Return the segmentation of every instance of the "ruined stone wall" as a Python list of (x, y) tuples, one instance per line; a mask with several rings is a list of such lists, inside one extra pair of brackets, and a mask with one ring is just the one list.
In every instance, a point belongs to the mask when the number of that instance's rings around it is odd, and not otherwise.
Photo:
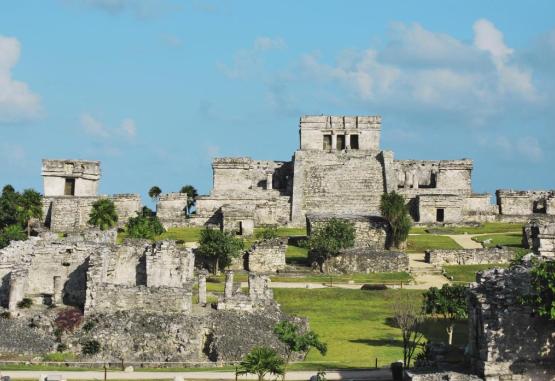
[(553, 207), (555, 202), (555, 191), (526, 191), (504, 190), (496, 190), (497, 203), (499, 207), (499, 213), (503, 215), (528, 216), (536, 213), (539, 214), (555, 215), (555, 208)]
[(286, 261), (285, 256), (287, 248), (287, 238), (277, 238), (258, 241), (253, 244), (252, 248), (248, 251), (247, 256), (248, 270), (254, 272), (268, 273), (271, 272), (277, 272), (284, 269), (286, 265)]
[(300, 151), (296, 152), (294, 158), (295, 167), (293, 193), (292, 216), (292, 223), (296, 226), (301, 226), (305, 224), (305, 214), (310, 213), (379, 214), (379, 208), (380, 198), (384, 191), (385, 185), (380, 152), (354, 150), (344, 152)]
[(523, 243), (525, 247), (534, 251), (535, 253), (549, 257), (555, 257), (555, 221), (548, 221), (539, 219), (535, 219), (528, 222), (523, 228)]
[(98, 184), (100, 177), (100, 162), (96, 161), (72, 160), (54, 160), (44, 159), (42, 162), (42, 172), (45, 196), (63, 196), (65, 193), (65, 178), (74, 179), (75, 183), (74, 196), (97, 196)]
[(88, 222), (93, 203), (104, 197), (113, 200), (118, 216), (118, 227), (123, 227), (131, 217), (136, 217), (141, 208), (141, 200), (139, 195), (135, 194), (119, 194), (110, 196), (78, 197), (70, 196), (48, 197), (43, 197), (43, 223), (50, 227), (51, 231), (56, 232), (71, 232), (89, 228)]
[[(327, 260), (322, 265), (322, 270), (326, 272), (347, 274), (360, 273), (393, 272), (409, 271), (409, 259), (406, 253), (380, 250), (376, 250), (368, 248), (351, 248), (343, 251), (338, 255)], [(313, 258), (311, 254), (311, 261), (316, 262)]]
[(307, 230), (307, 234), (310, 235), (312, 231), (322, 227), (333, 218), (352, 223), (355, 231), (355, 236), (354, 247), (359, 248), (365, 247), (380, 250), (388, 248), (391, 233), (389, 223), (383, 218), (378, 216), (363, 214), (343, 214), (321, 213), (311, 213), (306, 216)]
[(149, 250), (147, 250), (146, 259), (146, 274), (148, 287), (159, 287), (163, 286), (172, 287), (183, 287), (194, 280), (194, 265), (195, 257), (191, 249), (183, 247), (177, 246), (174, 241), (162, 241), (157, 243)]
[(483, 264), (487, 264), (508, 263), (514, 259), (516, 252), (507, 247), (496, 247), (494, 248), (470, 249), (444, 250), (440, 249), (434, 250), (429, 250), (425, 252), (425, 262), (438, 266), (445, 265), (460, 265)]
[(187, 194), (183, 193), (162, 193), (156, 205), (156, 215), (164, 227), (164, 228), (177, 227), (182, 226), (186, 224), (187, 212), (186, 214), (188, 198)]
[(471, 286), (469, 293), (469, 351), (475, 371), (489, 381), (500, 380), (551, 380), (555, 375), (555, 352), (553, 348), (553, 336), (555, 332), (555, 322), (537, 317), (532, 313), (532, 308), (520, 302), (522, 297), (533, 293), (530, 283), (530, 261), (526, 261), (523, 266), (517, 266), (510, 269), (496, 269), (480, 272), (477, 276), (477, 283)]
[(396, 173), (395, 180), (397, 184), (397, 190), (408, 198), (413, 198), (420, 194), (449, 193), (468, 196), (472, 193), (471, 175), (473, 164), (472, 160), (466, 159), (460, 160), (395, 160), (393, 164)]

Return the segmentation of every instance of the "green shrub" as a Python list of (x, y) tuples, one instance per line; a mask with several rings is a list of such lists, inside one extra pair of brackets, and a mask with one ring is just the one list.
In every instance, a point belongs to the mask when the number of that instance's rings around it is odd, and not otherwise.
[(5, 227), (0, 233), (0, 248), (8, 246), (11, 241), (23, 240), (27, 240), (27, 235), (23, 229), (19, 224), (15, 224)]
[(321, 264), (328, 258), (338, 255), (341, 250), (354, 246), (355, 232), (354, 225), (349, 222), (334, 218), (332, 218), (321, 226), (314, 229), (308, 240), (308, 246), (311, 252), (311, 255)]
[(89, 219), (88, 223), (101, 229), (101, 230), (105, 230), (109, 229), (113, 227), (117, 224), (118, 217), (114, 202), (112, 200), (103, 198), (93, 203), (91, 211), (89, 215)]
[(536, 313), (540, 316), (551, 320), (555, 320), (555, 261), (544, 261), (535, 264), (531, 271), (531, 284), (535, 294), (527, 297), (526, 298), (527, 303), (531, 305)]
[(65, 344), (63, 343), (59, 343), (61, 344), (58, 344), (57, 348), (57, 352), (65, 352), (68, 348), (69, 347)]
[(394, 191), (382, 194), (380, 204), (380, 210), (383, 217), (388, 220), (389, 224), (390, 224), (392, 233), (391, 242), (393, 246), (399, 248), (407, 239), (410, 229), (412, 225), (412, 221), (407, 208), (404, 197)]
[(144, 213), (136, 217), (130, 218), (127, 224), (127, 235), (132, 238), (138, 238), (153, 239), (157, 236), (163, 233), (165, 230), (157, 217), (146, 212), (142, 212)]
[[(61, 343), (58, 347), (57, 352), (53, 353), (46, 354), (43, 358), (44, 361), (59, 362), (63, 362), (75, 359), (75, 355), (71, 353), (65, 352), (63, 351), (67, 350), (67, 346)], [(60, 349), (63, 345), (64, 349), (65, 350), (60, 350)]]
[(212, 262), (213, 272), (215, 274), (222, 268), (224, 268), (231, 263), (232, 258), (238, 257), (242, 252), (244, 248), (244, 244), (243, 240), (236, 238), (234, 234), (230, 232), (226, 232), (215, 229), (211, 229), (207, 228), (202, 231), (200, 237), (199, 246), (197, 250), (198, 254), (208, 259)]
[(33, 300), (29, 298), (24, 298), (19, 302), (17, 303), (17, 307), (21, 309), (23, 309), (30, 308), (33, 304)]
[(93, 321), (88, 321), (82, 326), (82, 330), (85, 332), (90, 332), (96, 327), (96, 323)]
[(85, 355), (94, 355), (100, 352), (101, 347), (100, 343), (96, 340), (92, 339), (94, 340), (89, 340), (84, 342), (82, 345), (82, 353)]
[(9, 311), (5, 311), (1, 313), (0, 314), (0, 318), (7, 319), (11, 319), (11, 313)]

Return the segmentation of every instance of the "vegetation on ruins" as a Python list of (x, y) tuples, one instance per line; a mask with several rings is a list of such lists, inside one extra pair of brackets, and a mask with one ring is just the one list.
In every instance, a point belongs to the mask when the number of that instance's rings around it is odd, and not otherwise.
[(397, 327), (401, 329), (403, 352), (403, 361), (404, 367), (409, 367), (416, 350), (419, 347), (424, 336), (421, 330), (421, 326), (424, 320), (424, 315), (421, 307), (414, 298), (412, 298), (407, 294), (399, 296), (393, 303), (393, 319)]
[(104, 230), (110, 229), (116, 225), (118, 220), (118, 217), (115, 205), (112, 200), (103, 198), (94, 202), (90, 213), (88, 223), (99, 228), (99, 229)]
[(100, 343), (96, 340), (92, 339), (94, 340), (89, 340), (85, 341), (82, 345), (82, 350), (81, 350), (84, 355), (94, 355), (100, 352), (101, 347)]
[[(11, 240), (24, 240), (31, 232), (31, 223), (33, 219), (37, 219), (42, 217), (42, 202), (41, 195), (37, 192), (31, 189), (24, 190), (23, 193), (16, 192), (14, 188), (10, 185), (6, 185), (3, 189), (0, 198), (0, 248), (7, 246)], [(27, 229), (27, 234), (24, 233), (23, 229)]]
[(188, 195), (187, 205), (186, 212), (187, 216), (190, 216), (192, 207), (195, 206), (196, 202), (196, 197), (198, 196), (198, 192), (196, 188), (192, 185), (185, 185), (180, 189), (180, 193), (184, 193)]
[(81, 325), (84, 316), (82, 312), (77, 308), (68, 308), (59, 312), (57, 316), (54, 321), (54, 323), (59, 330), (63, 332), (72, 332)]
[(201, 256), (203, 256), (212, 261), (213, 265), (212, 271), (216, 275), (220, 269), (224, 268), (230, 264), (232, 259), (238, 257), (244, 249), (244, 244), (243, 240), (236, 238), (232, 232), (227, 232), (216, 229), (206, 229), (202, 230), (199, 242), (199, 246), (196, 252)]
[(256, 231), (255, 236), (258, 239), (273, 239), (278, 237), (279, 236), (277, 227), (271, 226), (270, 227), (266, 227), (260, 230)]
[(149, 189), (148, 194), (148, 196), (155, 202), (157, 201), (159, 197), (162, 192), (161, 188), (157, 186), (153, 186)]
[(310, 235), (308, 242), (308, 246), (311, 252), (316, 255), (317, 260), (321, 264), (328, 258), (338, 255), (341, 250), (354, 246), (355, 234), (354, 225), (350, 222), (344, 221), (336, 218), (332, 218), (321, 226), (317, 227)]
[(29, 298), (23, 298), (22, 300), (17, 303), (17, 307), (21, 309), (25, 309), (30, 308), (33, 304), (33, 300)]
[(240, 367), (237, 371), (237, 375), (252, 374), (256, 374), (258, 378), (258, 381), (263, 381), (266, 374), (283, 375), (284, 373), (284, 361), (274, 349), (267, 347), (255, 347), (250, 351), (240, 363)]
[(454, 327), (456, 322), (467, 318), (468, 315), (467, 310), (466, 295), (467, 289), (465, 285), (454, 285), (444, 284), (441, 289), (434, 287), (432, 287), (424, 293), (424, 299), (423, 304), (425, 312), (436, 316), (441, 316), (449, 322), (446, 330), (448, 337), (448, 344), (452, 345)]
[(155, 239), (155, 237), (163, 233), (165, 230), (153, 211), (146, 207), (143, 207), (142, 211), (137, 217), (133, 217), (129, 219), (126, 225), (126, 232), (129, 237), (134, 238)]
[(543, 261), (535, 264), (531, 271), (531, 286), (535, 293), (527, 298), (529, 303), (533, 306), (536, 313), (540, 316), (548, 319), (555, 320), (555, 261)]
[(290, 321), (283, 320), (274, 327), (274, 332), (281, 342), (285, 343), (287, 350), (283, 370), (283, 378), (285, 378), (286, 369), (291, 359), (291, 356), (296, 352), (307, 352), (312, 348), (316, 348), (321, 355), (325, 355), (327, 352), (327, 345), (320, 340), (318, 335), (314, 331), (310, 330), (303, 333), (299, 333), (299, 327)]
[(382, 194), (380, 202), (380, 210), (383, 217), (389, 221), (392, 233), (391, 241), (393, 247), (401, 248), (407, 239), (412, 223), (407, 206), (406, 206), (404, 197), (394, 191)]

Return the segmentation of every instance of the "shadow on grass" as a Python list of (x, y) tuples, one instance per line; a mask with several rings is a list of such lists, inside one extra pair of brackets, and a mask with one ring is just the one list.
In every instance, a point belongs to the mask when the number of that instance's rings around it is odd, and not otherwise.
[[(440, 319), (429, 317), (428, 316), (420, 326), (420, 331), (424, 336), (426, 341), (431, 341), (435, 343), (447, 343), (448, 339), (446, 328), (447, 329), (449, 322), (445, 319)], [(455, 323), (453, 334), (453, 346), (465, 346), (468, 342), (468, 321), (463, 320)], [(385, 324), (391, 327), (399, 328), (392, 317), (385, 318)]]
[(403, 345), (402, 341), (397, 339), (356, 339), (354, 340), (349, 340), (349, 342), (369, 345), (370, 346), (379, 346), (398, 347), (402, 347)]

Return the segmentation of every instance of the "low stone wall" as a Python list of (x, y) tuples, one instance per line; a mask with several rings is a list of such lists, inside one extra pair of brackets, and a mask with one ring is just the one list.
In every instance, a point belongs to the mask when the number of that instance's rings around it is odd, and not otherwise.
[[(346, 274), (355, 273), (397, 272), (409, 271), (409, 259), (406, 253), (389, 251), (382, 250), (382, 251), (365, 248), (352, 248), (344, 251), (338, 255), (327, 260), (323, 263), (321, 267), (323, 271), (334, 273), (342, 273)], [(311, 262), (315, 262), (315, 256), (311, 254), (310, 257)]]
[(406, 372), (405, 373), (405, 380), (408, 381), (482, 381), (483, 379), (475, 375), (466, 374), (457, 372), (449, 371), (425, 371), (411, 370)]
[(507, 247), (496, 247), (494, 248), (472, 249), (444, 250), (429, 250), (425, 252), (425, 262), (439, 266), (447, 264), (456, 265), (487, 264), (508, 263), (516, 256), (514, 251)]
[(540, 219), (536, 219), (528, 222), (523, 228), (523, 245), (528, 248), (534, 251), (535, 253), (550, 257), (555, 256), (555, 222)]
[(287, 248), (287, 238), (276, 238), (267, 240), (257, 241), (247, 253), (247, 262), (249, 271), (266, 273), (264, 272), (276, 272), (285, 268), (286, 264), (285, 256)]

